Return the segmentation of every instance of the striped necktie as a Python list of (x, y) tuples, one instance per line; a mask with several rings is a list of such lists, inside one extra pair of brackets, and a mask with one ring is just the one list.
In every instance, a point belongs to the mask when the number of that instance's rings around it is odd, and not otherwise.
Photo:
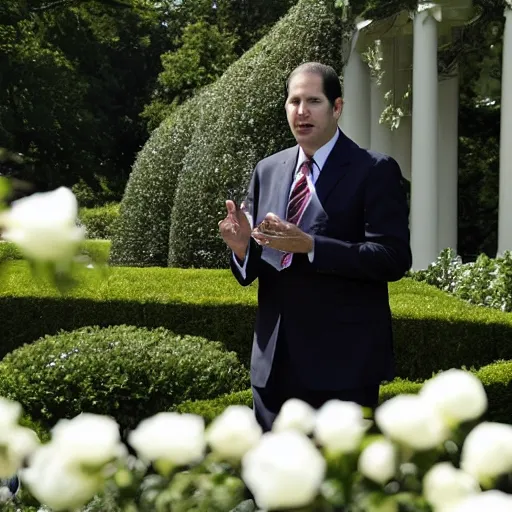
[[(301, 165), (298, 172), (298, 176), (294, 184), (289, 200), (287, 210), (287, 221), (293, 224), (298, 225), (311, 197), (311, 190), (308, 182), (308, 178), (311, 173), (313, 163), (313, 159), (306, 159)], [(283, 268), (287, 268), (291, 263), (293, 255), (292, 253), (285, 253), (283, 256), (281, 261)]]

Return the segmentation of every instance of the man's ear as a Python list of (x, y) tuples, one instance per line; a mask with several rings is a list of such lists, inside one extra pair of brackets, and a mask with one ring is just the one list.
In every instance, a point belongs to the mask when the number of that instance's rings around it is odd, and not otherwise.
[(344, 102), (342, 98), (341, 97), (335, 99), (334, 108), (334, 113), (336, 118), (339, 119), (342, 113)]

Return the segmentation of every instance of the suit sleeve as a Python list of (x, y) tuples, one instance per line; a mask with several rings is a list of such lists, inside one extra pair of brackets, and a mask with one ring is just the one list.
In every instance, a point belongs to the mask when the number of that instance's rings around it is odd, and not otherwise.
[[(242, 273), (239, 268), (231, 258), (230, 262), (231, 270), (234, 276), (242, 286), (247, 286), (253, 282), (258, 277), (259, 265), (262, 249), (251, 237), (246, 255), (245, 276)], [(256, 168), (251, 179), (245, 201), (246, 207), (252, 219), (257, 219), (257, 209), (259, 194), (259, 182)], [(244, 262), (239, 260), (239, 265), (243, 266)], [(233, 258), (237, 257), (233, 255)]]
[(408, 207), (400, 169), (396, 162), (391, 157), (377, 161), (370, 170), (366, 180), (364, 200), (365, 240), (359, 243), (351, 243), (319, 235), (314, 235), (314, 258), (312, 264), (317, 270), (341, 275), (345, 277), (385, 281), (396, 281), (402, 278), (411, 267), (412, 261), (408, 220)]

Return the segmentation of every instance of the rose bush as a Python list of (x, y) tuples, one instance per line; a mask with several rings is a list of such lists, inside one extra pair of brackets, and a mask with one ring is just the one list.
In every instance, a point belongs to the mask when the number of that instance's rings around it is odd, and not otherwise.
[[(40, 446), (36, 443), (21, 457), (11, 459), (8, 470), (18, 469), (24, 486), (44, 505), (56, 511), (105, 510), (103, 503), (110, 503), (108, 510), (133, 511), (202, 511), (207, 512), (273, 510), (372, 512), (468, 512), (487, 510), (512, 511), (512, 425), (478, 421), (483, 410), (482, 385), (475, 377), (463, 370), (450, 370), (433, 378), (418, 396), (401, 395), (377, 408), (373, 426), (363, 418), (362, 408), (355, 404), (332, 400), (317, 411), (296, 400), (289, 401), (279, 415), (272, 432), (262, 434), (251, 409), (243, 406), (230, 406), (205, 429), (204, 419), (192, 414), (160, 413), (144, 420), (128, 436), (128, 448), (121, 443), (118, 428), (113, 419), (84, 413), (71, 420), (61, 421), (53, 428), (51, 442)], [(20, 406), (3, 399), (0, 403), (0, 425), (8, 431), (16, 431)], [(0, 453), (16, 453), (16, 436), (3, 436)]]

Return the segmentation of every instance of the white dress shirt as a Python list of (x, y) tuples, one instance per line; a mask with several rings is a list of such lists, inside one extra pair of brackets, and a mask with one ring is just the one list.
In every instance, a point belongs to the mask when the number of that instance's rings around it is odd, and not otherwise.
[[(308, 182), (312, 193), (315, 193), (315, 185), (328, 157), (337, 141), (339, 137), (339, 130), (336, 130), (335, 135), (324, 145), (317, 150), (312, 156), (314, 162), (309, 176), (308, 177)], [(308, 158), (303, 149), (299, 145), (299, 153), (295, 170), (295, 177), (290, 188), (289, 195), (290, 195), (296, 182), (300, 177), (298, 171), (303, 162)], [(246, 276), (246, 268), (250, 245), (249, 243), (243, 264), (241, 266), (233, 253), (233, 260), (244, 279)], [(314, 248), (308, 253), (308, 257), (311, 263), (314, 258)]]

